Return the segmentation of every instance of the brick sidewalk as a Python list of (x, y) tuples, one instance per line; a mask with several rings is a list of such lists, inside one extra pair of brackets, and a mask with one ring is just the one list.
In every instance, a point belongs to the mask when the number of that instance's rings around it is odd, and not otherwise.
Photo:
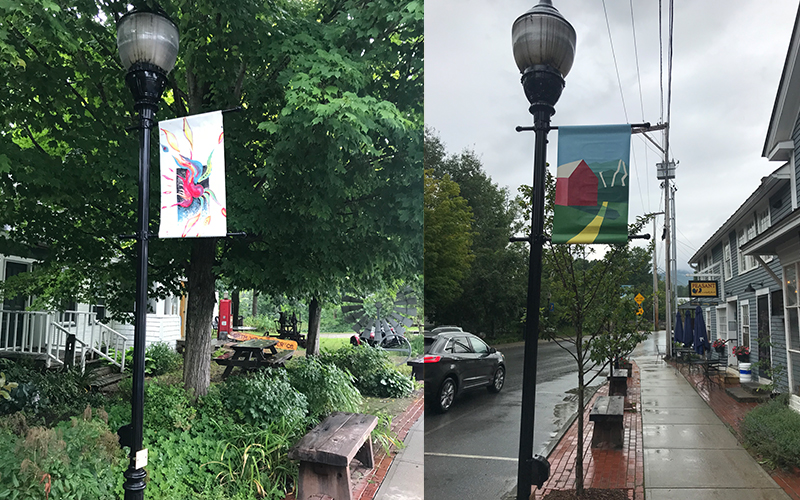
[[(376, 448), (374, 452), (374, 468), (363, 475), (353, 486), (352, 491), (354, 500), (372, 500), (380, 487), (394, 459), (394, 453), (386, 454), (382, 448)], [(421, 393), (403, 413), (392, 420), (391, 430), (396, 433), (399, 441), (404, 441), (410, 429), (423, 414), (424, 406), (424, 398)]]
[[(749, 411), (756, 407), (757, 403), (738, 402), (726, 393), (724, 387), (710, 383), (703, 377), (702, 373), (693, 372), (683, 369), (681, 373), (707, 403), (718, 417), (732, 429), (740, 442), (743, 441), (740, 428), (742, 420)], [(780, 469), (766, 470), (780, 487), (794, 500), (800, 500), (800, 471), (784, 471)], [(727, 384), (728, 387), (739, 384)], [(674, 367), (675, 363), (669, 363)]]
[[(636, 411), (626, 411), (624, 415), (625, 436), (622, 450), (600, 450), (591, 448), (591, 440), (594, 423), (589, 421), (589, 414), (595, 399), (599, 396), (608, 394), (608, 384), (604, 384), (587, 404), (584, 411), (584, 488), (627, 489), (629, 499), (644, 499), (644, 476), (640, 384), (640, 374), (638, 366), (634, 363), (632, 376), (628, 381), (626, 404), (634, 406)], [(577, 452), (578, 426), (577, 419), (564, 435), (548, 457), (551, 467), (550, 478), (541, 490), (536, 490), (533, 498), (540, 499), (552, 490), (567, 490), (575, 488), (575, 464)]]

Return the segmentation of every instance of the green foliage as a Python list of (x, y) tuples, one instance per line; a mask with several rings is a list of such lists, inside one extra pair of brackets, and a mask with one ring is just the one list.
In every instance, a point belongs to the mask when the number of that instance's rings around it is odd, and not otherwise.
[(379, 444), (387, 455), (389, 455), (392, 446), (398, 449), (402, 449), (406, 446), (391, 429), (392, 416), (380, 411), (376, 416), (378, 417), (378, 423), (371, 433), (371, 439)]
[(316, 357), (301, 357), (287, 367), (291, 385), (307, 398), (311, 418), (318, 419), (335, 411), (350, 412), (359, 412), (362, 400), (360, 393), (353, 384), (354, 380), (352, 376), (332, 363), (324, 363)]
[(123, 479), (122, 472), (126, 465), (123, 451), (119, 448), (116, 435), (110, 432), (105, 422), (99, 418), (92, 419), (92, 412), (89, 408), (82, 418), (74, 417), (68, 421), (62, 421), (53, 428), (30, 427), (23, 436), (16, 436), (0, 429), (0, 493), (3, 498), (32, 498), (84, 499), (88, 500), (114, 498)]
[(289, 425), (284, 421), (270, 423), (266, 428), (251, 430), (245, 427), (235, 426), (230, 430), (230, 434), (236, 436), (224, 444), (218, 459), (208, 463), (219, 470), (216, 477), (220, 484), (233, 495), (246, 495), (246, 498), (263, 498), (278, 500), (282, 499), (297, 478), (298, 470), (297, 464), (288, 459), (288, 450), (299, 438), (302, 430)]
[(379, 397), (391, 397), (396, 398), (409, 396), (414, 391), (414, 385), (413, 381), (410, 377), (399, 372), (392, 366), (384, 366), (384, 368), (376, 372), (371, 373), (365, 377), (360, 386), (366, 395)]
[(787, 405), (789, 395), (784, 395), (755, 408), (744, 417), (741, 428), (746, 444), (767, 460), (778, 466), (785, 467), (800, 467), (800, 415)]
[(18, 385), (10, 390), (8, 399), (0, 398), (0, 415), (24, 410), (31, 420), (49, 424), (54, 423), (79, 413), (88, 405), (96, 407), (103, 404), (103, 396), (89, 392), (88, 386), (92, 376), (89, 372), (81, 374), (79, 368), (58, 371), (38, 369), (31, 363), (24, 361), (3, 360), (4, 371), (9, 380), (16, 380)]
[(144, 419), (148, 426), (155, 429), (168, 430), (176, 428), (187, 430), (191, 428), (196, 415), (196, 409), (192, 404), (190, 396), (184, 388), (178, 385), (166, 384), (161, 384), (155, 379), (145, 384)]
[[(458, 185), (460, 195), (466, 202), (473, 216), (472, 227), (474, 234), (470, 248), (473, 258), (457, 285), (464, 291), (451, 303), (426, 296), (428, 316), (437, 324), (456, 324), (476, 333), (483, 332), (493, 338), (509, 331), (520, 332), (519, 319), (525, 304), (527, 281), (528, 246), (520, 243), (509, 244), (509, 237), (517, 233), (519, 226), (520, 209), (511, 199), (506, 188), (499, 187), (484, 171), (480, 158), (473, 151), (465, 150), (457, 154), (448, 154), (443, 143), (433, 130), (425, 129), (424, 162), (433, 178), (443, 183), (446, 178)], [(445, 242), (433, 241), (442, 235), (426, 219), (425, 235), (426, 253), (430, 247), (433, 252)], [(427, 271), (425, 285), (430, 288)], [(438, 274), (439, 270), (430, 267), (431, 272)]]
[(471, 248), (473, 236), (472, 224), (473, 220), (472, 211), (467, 202), (460, 194), (459, 186), (446, 175), (440, 179), (434, 178), (432, 169), (425, 169), (424, 214), (425, 220), (424, 239), (425, 310), (434, 315), (438, 308), (450, 305), (460, 296), (462, 291), (461, 282), (465, 276), (474, 257)]
[(17, 388), (19, 384), (15, 382), (8, 382), (4, 373), (0, 371), (0, 397), (8, 401), (11, 399), (10, 392), (13, 389)]
[(145, 352), (146, 359), (145, 368), (146, 375), (151, 376), (159, 376), (178, 369), (181, 365), (182, 360), (182, 356), (171, 348), (166, 342), (157, 342), (148, 346)]
[(359, 346), (348, 345), (334, 351), (323, 351), (319, 359), (324, 363), (331, 363), (352, 374), (356, 381), (356, 386), (362, 394), (367, 396), (386, 397), (406, 397), (413, 392), (414, 385), (410, 377), (401, 373), (397, 369), (388, 359), (388, 354), (384, 351), (363, 344)]
[(290, 426), (296, 426), (305, 421), (308, 410), (308, 402), (305, 396), (290, 385), (285, 369), (275, 370), (268, 368), (256, 372), (252, 375), (232, 377), (226, 382), (223, 394), (223, 400), (225, 404), (236, 416), (239, 423), (247, 423), (257, 427), (268, 427), (271, 423), (283, 420)]
[(347, 345), (338, 349), (329, 351), (324, 349), (319, 357), (322, 362), (327, 363), (332, 363), (353, 375), (356, 380), (357, 387), (360, 387), (360, 385), (367, 375), (380, 371), (389, 363), (388, 353), (382, 350), (373, 348), (367, 345), (363, 344), (358, 346)]
[(411, 334), (407, 336), (411, 344), (412, 352), (411, 357), (419, 356), (423, 354), (424, 350), (424, 335), (420, 334)]

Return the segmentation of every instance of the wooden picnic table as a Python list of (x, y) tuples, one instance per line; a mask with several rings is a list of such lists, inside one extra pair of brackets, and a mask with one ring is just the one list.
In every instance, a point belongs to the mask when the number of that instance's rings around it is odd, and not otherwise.
[(266, 366), (283, 365), (281, 364), (294, 354), (289, 350), (288, 354), (279, 355), (276, 346), (278, 341), (269, 339), (253, 339), (238, 343), (231, 346), (234, 352), (228, 359), (220, 358), (215, 359), (216, 363), (227, 365), (222, 377), (227, 378), (235, 367), (239, 367), (243, 370), (257, 369)]

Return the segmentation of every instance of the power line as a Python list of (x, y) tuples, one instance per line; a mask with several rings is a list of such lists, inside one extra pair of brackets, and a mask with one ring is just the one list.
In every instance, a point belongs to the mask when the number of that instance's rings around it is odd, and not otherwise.
[[(633, 7), (633, 0), (629, 0), (631, 18), (631, 22), (633, 38), (634, 51), (636, 66), (637, 81), (639, 94), (641, 116), (643, 123), (645, 120), (645, 116), (643, 102), (643, 95), (641, 82), (640, 69), (638, 54), (638, 48), (635, 25), (635, 17)], [(646, 185), (646, 191), (648, 195), (648, 202), (647, 207), (650, 208), (650, 200), (649, 175), (645, 175)], [(649, 165), (647, 150), (645, 147), (645, 166)], [(640, 138), (641, 141), (648, 142), (641, 138)], [(640, 192), (641, 196), (641, 188), (639, 186)], [(642, 202), (644, 206), (643, 199)]]
[(626, 122), (629, 123), (627, 111), (625, 103), (621, 81), (616, 57), (610, 27), (605, 1), (606, 0), (602, 0), (607, 29), (611, 47), (613, 62), (614, 60), (614, 65), (618, 82), (618, 86), (619, 88)]

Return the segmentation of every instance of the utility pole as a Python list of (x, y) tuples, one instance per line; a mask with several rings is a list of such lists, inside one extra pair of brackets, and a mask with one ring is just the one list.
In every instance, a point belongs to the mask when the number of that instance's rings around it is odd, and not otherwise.
[[(673, 237), (671, 226), (671, 218), (674, 213), (670, 180), (675, 178), (675, 162), (669, 161), (669, 123), (663, 123), (642, 131), (643, 136), (663, 153), (663, 162), (657, 164), (657, 179), (663, 181), (665, 201), (664, 206), (665, 220), (665, 319), (666, 337), (667, 335), (666, 355), (672, 357), (672, 278), (673, 272), (671, 263), (672, 259), (671, 245)], [(645, 132), (663, 129), (663, 145), (659, 144)]]
[(657, 265), (657, 243), (655, 238), (657, 222), (657, 216), (665, 214), (665, 212), (663, 211), (645, 214), (645, 216), (652, 216), (653, 220), (653, 235), (654, 240), (653, 253), (653, 316), (654, 332), (658, 331), (659, 304), (658, 297), (658, 288)]

